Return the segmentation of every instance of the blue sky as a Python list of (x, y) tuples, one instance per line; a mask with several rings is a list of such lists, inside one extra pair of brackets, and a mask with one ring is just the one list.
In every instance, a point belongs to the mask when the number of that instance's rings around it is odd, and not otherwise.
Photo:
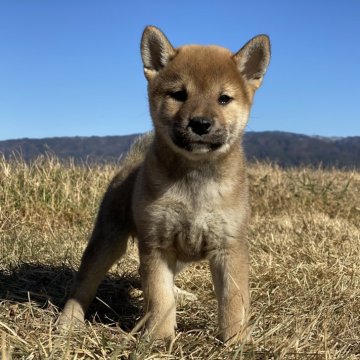
[(324, 136), (360, 136), (360, 0), (317, 0), (285, 1), (281, 0), (235, 1), (162, 1), (26, 0), (0, 0), (0, 140), (25, 137), (36, 138), (60, 136), (122, 135), (147, 131), (152, 128), (147, 105), (146, 82), (143, 76), (139, 47), (139, 42), (143, 28), (148, 24), (156, 25), (164, 31), (174, 46), (190, 43), (223, 45), (235, 52), (250, 38), (260, 33), (268, 33), (272, 42), (272, 60), (262, 88), (258, 91), (247, 130), (252, 131), (276, 130)]

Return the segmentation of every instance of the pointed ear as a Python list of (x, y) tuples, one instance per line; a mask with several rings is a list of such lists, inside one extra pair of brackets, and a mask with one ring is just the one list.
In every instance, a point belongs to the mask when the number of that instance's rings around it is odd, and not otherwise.
[(237, 65), (239, 70), (243, 76), (254, 89), (257, 89), (261, 84), (265, 73), (269, 64), (270, 60), (270, 41), (268, 35), (258, 35), (245, 44), (233, 57)]
[(142, 59), (144, 67), (144, 71), (145, 77), (149, 80), (153, 78), (162, 68), (166, 66), (169, 61), (174, 55), (175, 51), (171, 44), (164, 34), (157, 28), (153, 26), (149, 26), (145, 28), (142, 36), (141, 45), (141, 51)]

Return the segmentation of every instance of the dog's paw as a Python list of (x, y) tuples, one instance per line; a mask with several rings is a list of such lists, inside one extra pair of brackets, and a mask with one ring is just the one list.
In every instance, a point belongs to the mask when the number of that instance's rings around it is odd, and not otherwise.
[(176, 286), (174, 286), (174, 291), (175, 297), (177, 302), (181, 304), (181, 303), (192, 302), (198, 300), (197, 296), (194, 294), (180, 288)]
[(175, 329), (173, 328), (167, 328), (163, 326), (161, 326), (154, 328), (151, 329), (146, 327), (141, 336), (142, 339), (147, 342), (154, 343), (152, 342), (157, 342), (162, 343), (160, 342), (168, 343), (172, 341), (175, 337)]
[(239, 327), (235, 326), (230, 326), (230, 327), (221, 331), (218, 337), (226, 346), (229, 345), (239, 345), (241, 344), (242, 346), (250, 342), (251, 340), (251, 328), (246, 326)]
[(55, 324), (57, 328), (61, 331), (67, 331), (70, 329), (74, 329), (79, 328), (84, 325), (84, 313), (81, 307), (77, 301), (69, 299), (66, 304), (62, 313)]
[(61, 314), (57, 321), (56, 321), (55, 325), (58, 331), (62, 333), (66, 333), (72, 330), (80, 330), (85, 324), (84, 320), (76, 318), (77, 317), (70, 317), (65, 314)]

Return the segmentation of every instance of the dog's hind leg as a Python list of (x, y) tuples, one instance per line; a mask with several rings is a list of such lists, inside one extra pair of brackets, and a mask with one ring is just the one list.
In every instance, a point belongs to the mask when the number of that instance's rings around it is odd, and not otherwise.
[[(184, 304), (187, 302), (196, 301), (198, 297), (194, 294), (183, 289), (178, 287), (179, 286), (174, 285), (174, 292), (176, 300), (176, 302), (180, 304)], [(178, 261), (177, 260), (176, 267), (176, 275), (182, 271), (186, 266), (186, 264), (182, 262)]]

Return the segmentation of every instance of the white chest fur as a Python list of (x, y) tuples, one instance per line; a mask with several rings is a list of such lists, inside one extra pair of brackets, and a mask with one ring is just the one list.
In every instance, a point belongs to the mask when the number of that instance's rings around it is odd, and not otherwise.
[(144, 205), (144, 217), (146, 221), (141, 223), (146, 227), (144, 234), (149, 245), (165, 249), (174, 249), (180, 261), (192, 261), (207, 257), (222, 247), (237, 239), (239, 226), (242, 216), (238, 206), (234, 208), (228, 205), (226, 200), (229, 190), (229, 184), (220, 184), (213, 180), (209, 180), (205, 182), (192, 182), (184, 181), (175, 183), (170, 186), (158, 197)]

